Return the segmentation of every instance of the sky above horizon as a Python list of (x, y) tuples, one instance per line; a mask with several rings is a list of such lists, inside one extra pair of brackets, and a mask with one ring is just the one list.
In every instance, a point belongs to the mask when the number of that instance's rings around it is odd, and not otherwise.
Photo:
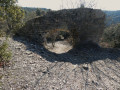
[(79, 7), (81, 3), (85, 3), (86, 8), (87, 7), (90, 7), (98, 9), (107, 10), (120, 10), (120, 0), (18, 0), (18, 5), (24, 7), (32, 7), (41, 8), (45, 8), (54, 10), (58, 10), (68, 8), (74, 8)]

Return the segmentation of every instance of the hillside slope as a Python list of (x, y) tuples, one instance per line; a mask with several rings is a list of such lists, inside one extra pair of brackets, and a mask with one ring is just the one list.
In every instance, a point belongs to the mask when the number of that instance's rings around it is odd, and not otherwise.
[(106, 15), (106, 22), (107, 26), (112, 25), (110, 24), (115, 24), (120, 23), (120, 10), (116, 11), (104, 11), (104, 12)]

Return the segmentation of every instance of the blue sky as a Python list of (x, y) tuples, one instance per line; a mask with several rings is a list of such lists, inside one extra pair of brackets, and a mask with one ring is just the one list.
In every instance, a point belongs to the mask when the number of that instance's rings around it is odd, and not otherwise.
[(57, 10), (65, 8), (74, 8), (79, 7), (81, 2), (84, 3), (85, 1), (85, 5), (88, 7), (91, 7), (99, 9), (108, 10), (120, 10), (120, 0), (18, 0), (18, 4), (19, 6), (28, 7), (33, 7), (48, 8), (53, 10)]

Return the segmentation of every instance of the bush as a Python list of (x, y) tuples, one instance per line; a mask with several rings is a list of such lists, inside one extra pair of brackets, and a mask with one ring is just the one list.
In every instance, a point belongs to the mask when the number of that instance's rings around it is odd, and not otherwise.
[(8, 52), (8, 45), (6, 41), (4, 42), (3, 43), (0, 47), (0, 65), (1, 63), (3, 67), (6, 63), (8, 63), (11, 58), (12, 54), (9, 50)]
[(110, 44), (111, 44), (112, 47), (120, 47), (120, 24), (115, 24), (117, 25), (113, 25), (105, 29), (103, 36), (103, 41), (108, 42)]
[(5, 32), (0, 30), (0, 37), (1, 37), (5, 36)]

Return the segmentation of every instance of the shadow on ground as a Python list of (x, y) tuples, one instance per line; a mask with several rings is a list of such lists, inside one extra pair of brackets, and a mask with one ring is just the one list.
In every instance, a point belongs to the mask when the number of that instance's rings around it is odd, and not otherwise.
[[(13, 39), (18, 42), (23, 43), (25, 46), (26, 44), (26, 49), (41, 56), (42, 56), (42, 60), (44, 58), (45, 60), (41, 62), (41, 59), (38, 59), (38, 63), (37, 61), (34, 66), (34, 63), (33, 65), (29, 63), (25, 63), (28, 70), (23, 70), (24, 67), (20, 68), (20, 70), (17, 70), (18, 74), (21, 70), (22, 74), (25, 72), (25, 82), (27, 81), (28, 83), (32, 80), (29, 81), (28, 79), (31, 77), (34, 82), (30, 84), (29, 88), (30, 87), (34, 89), (31, 90), (42, 90), (46, 88), (51, 88), (54, 84), (55, 90), (57, 90), (57, 88), (61, 90), (65, 90), (68, 86), (68, 89), (66, 90), (79, 90), (81, 87), (81, 90), (120, 90), (120, 49), (104, 48), (102, 48), (96, 45), (91, 44), (87, 45), (82, 45), (81, 48), (77, 49), (72, 49), (66, 53), (60, 54), (53, 53), (44, 48), (43, 46), (37, 43), (33, 42), (31, 42), (23, 38), (14, 37)], [(47, 59), (50, 62), (45, 63)], [(27, 73), (29, 78), (26, 78)], [(29, 74), (29, 69), (32, 72), (30, 73)], [(16, 77), (19, 78), (22, 76), (20, 74), (20, 77)], [(33, 61), (35, 60), (32, 57)], [(29, 68), (33, 67), (32, 68), (32, 69)], [(12, 73), (14, 71), (13, 69)], [(7, 80), (9, 79), (7, 78), (6, 78)], [(23, 87), (25, 85), (24, 83)], [(33, 73), (34, 75), (31, 74)], [(44, 85), (43, 83), (44, 81)]]
[(73, 64), (80, 64), (87, 63), (91, 63), (95, 61), (109, 59), (107, 60), (111, 59), (110, 60), (120, 61), (120, 49), (104, 48), (103, 48), (96, 46), (89, 45), (85, 45), (81, 48), (77, 49), (73, 49), (66, 53), (58, 54), (54, 53), (49, 51), (41, 45), (35, 42), (33, 42), (26, 40), (23, 38), (14, 37), (13, 39), (17, 41), (25, 44), (27, 48), (27, 50), (31, 51), (40, 55), (47, 60), (51, 62), (59, 61), (60, 62), (69, 62)]

